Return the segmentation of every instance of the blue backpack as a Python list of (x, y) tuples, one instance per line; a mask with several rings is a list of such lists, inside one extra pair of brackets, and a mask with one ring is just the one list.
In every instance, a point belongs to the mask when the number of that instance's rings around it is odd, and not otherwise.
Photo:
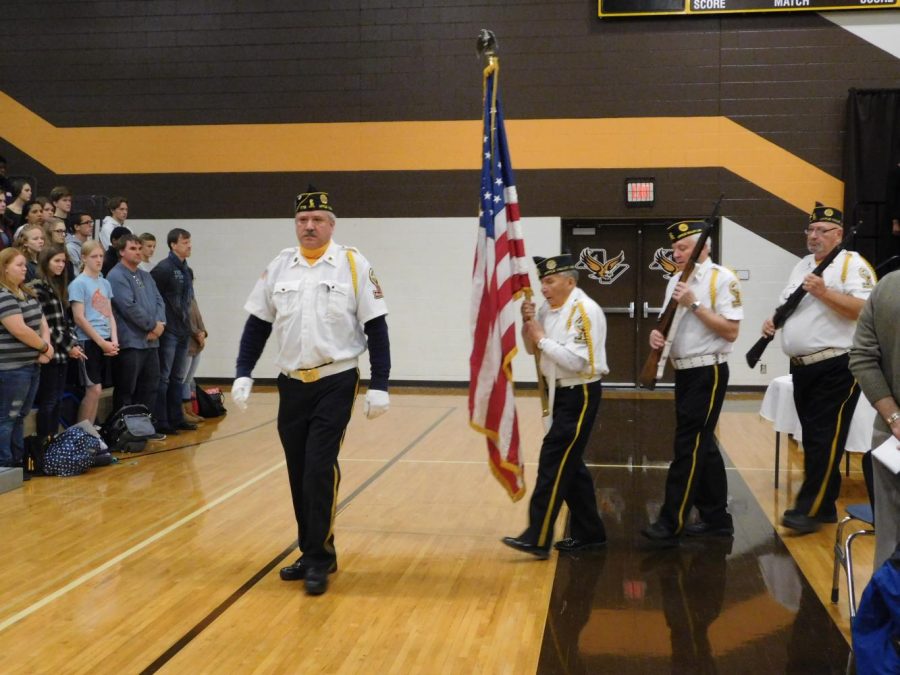
[(857, 670), (860, 675), (900, 673), (900, 550), (895, 550), (894, 554), (876, 571), (861, 598), (858, 612), (852, 623), (852, 638)]
[(65, 430), (55, 437), (46, 447), (43, 462), (43, 470), (46, 475), (57, 476), (72, 476), (81, 474), (94, 465), (95, 456), (100, 452), (100, 440), (79, 427), (74, 426)]

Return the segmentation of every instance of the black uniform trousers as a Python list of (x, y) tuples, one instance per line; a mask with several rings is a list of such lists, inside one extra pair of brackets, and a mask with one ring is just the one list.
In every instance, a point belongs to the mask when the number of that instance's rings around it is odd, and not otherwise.
[(333, 524), (340, 480), (338, 456), (358, 389), (359, 371), (355, 368), (308, 383), (281, 375), (278, 379), (279, 400), (278, 430), (285, 455), (298, 532), (299, 547), (309, 567), (327, 567), (337, 559), (334, 544)]
[(597, 415), (602, 395), (602, 385), (600, 380), (593, 383), (557, 388), (555, 394), (552, 426), (544, 437), (540, 453), (536, 484), (530, 501), (528, 529), (518, 538), (548, 550), (553, 542), (554, 524), (563, 502), (567, 503), (570, 513), (569, 536), (585, 541), (603, 541), (607, 537), (598, 510), (593, 480), (583, 460), (583, 454)]
[(732, 519), (726, 510), (727, 498), (727, 479), (723, 460), (717, 445), (714, 432), (725, 396), (729, 375), (728, 363), (712, 365), (675, 371), (675, 392), (676, 426), (674, 442), (674, 457), (667, 474), (664, 502), (660, 511), (659, 522), (674, 534), (680, 534), (693, 506), (697, 507), (701, 520), (713, 526), (732, 526)]
[(804, 455), (804, 480), (795, 500), (795, 510), (810, 517), (830, 517), (836, 515), (835, 503), (841, 489), (840, 462), (857, 402), (860, 395), (860, 390), (848, 367), (849, 354), (839, 356), (809, 365), (792, 365), (790, 370), (793, 381), (793, 396), (802, 430), (802, 443)]

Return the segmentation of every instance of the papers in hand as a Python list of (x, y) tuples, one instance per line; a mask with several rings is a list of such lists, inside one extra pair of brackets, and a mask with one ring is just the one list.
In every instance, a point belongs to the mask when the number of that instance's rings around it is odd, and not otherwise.
[(893, 473), (896, 474), (900, 473), (900, 442), (896, 437), (890, 436), (885, 442), (873, 450), (873, 455)]

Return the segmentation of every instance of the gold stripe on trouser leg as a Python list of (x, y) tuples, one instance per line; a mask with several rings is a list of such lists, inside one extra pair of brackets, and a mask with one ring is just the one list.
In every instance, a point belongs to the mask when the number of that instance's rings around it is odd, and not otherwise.
[(574, 437), (566, 449), (557, 472), (544, 520), (538, 541), (536, 546), (543, 547), (545, 544), (549, 529), (551, 515), (554, 509), (553, 505), (555, 502), (562, 473), (571, 450), (579, 436), (588, 404), (588, 390), (586, 384), (582, 384), (584, 402), (579, 417)]
[(692, 454), (692, 466), (684, 492), (683, 499), (678, 511), (676, 532), (680, 532), (683, 526), (684, 520), (684, 514), (696, 468), (698, 451), (702, 436), (708, 423), (714, 404), (719, 384), (719, 366), (717, 363), (714, 367), (715, 378), (713, 388), (711, 394), (706, 418), (702, 429), (697, 433)]
[[(340, 481), (339, 467), (336, 462), (333, 468), (334, 477), (333, 488), (333, 493), (330, 522), (328, 530), (323, 544), (326, 544), (333, 534), (336, 511), (338, 490)], [(352, 419), (353, 410), (353, 406), (359, 390), (359, 369), (356, 370), (357, 377), (351, 407), (350, 419)], [(339, 453), (346, 435), (346, 426), (342, 433), (339, 445)]]
[(849, 393), (842, 403), (838, 415), (835, 430), (831, 443), (827, 468), (818, 492), (807, 516), (811, 517), (818, 512), (824, 497), (832, 472), (836, 455), (837, 443), (844, 415), (846, 404), (852, 396), (857, 386), (857, 382), (854, 380)]

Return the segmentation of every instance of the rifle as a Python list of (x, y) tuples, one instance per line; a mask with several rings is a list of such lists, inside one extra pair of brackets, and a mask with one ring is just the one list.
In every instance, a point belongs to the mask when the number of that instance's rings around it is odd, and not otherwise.
[[(772, 320), (776, 330), (780, 329), (786, 321), (794, 312), (807, 292), (801, 285), (793, 291), (786, 301), (775, 310)], [(851, 239), (856, 233), (858, 226), (850, 229), (842, 241), (828, 254), (821, 261), (811, 273), (817, 276), (822, 276), (825, 270), (834, 260), (849, 244)], [(754, 368), (769, 344), (774, 339), (774, 335), (770, 336), (763, 335), (746, 354), (746, 362), (750, 368)]]
[[(666, 337), (666, 344), (661, 348), (651, 350), (644, 364), (639, 379), (639, 384), (644, 387), (653, 390), (658, 379), (662, 376), (665, 369), (665, 360), (671, 347), (672, 340), (668, 339), (671, 332), (674, 339), (674, 327), (677, 331), (677, 323), (681, 315), (675, 316), (680, 304), (674, 298), (670, 298), (669, 302), (664, 311), (659, 315), (656, 329)], [(720, 195), (711, 214), (707, 219), (688, 260), (681, 271), (680, 282), (687, 282), (692, 274), (698, 259), (706, 243), (719, 212), (724, 195)]]

